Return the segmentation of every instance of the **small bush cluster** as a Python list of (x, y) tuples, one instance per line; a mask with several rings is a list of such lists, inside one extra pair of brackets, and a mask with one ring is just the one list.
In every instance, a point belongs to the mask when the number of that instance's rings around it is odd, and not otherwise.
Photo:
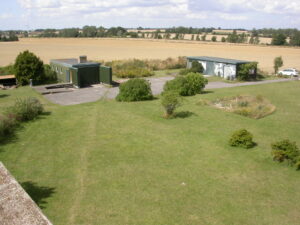
[(238, 69), (237, 78), (237, 79), (243, 81), (254, 80), (256, 79), (257, 67), (258, 63), (257, 62), (254, 62), (245, 64), (238, 65), (237, 71)]
[(169, 91), (173, 91), (178, 93), (179, 95), (184, 96), (190, 96), (202, 93), (203, 90), (205, 86), (208, 82), (201, 74), (197, 73), (189, 73), (185, 76), (179, 76), (174, 79), (167, 82), (164, 86), (164, 92)]
[(192, 64), (191, 68), (189, 69), (184, 69), (180, 70), (179, 74), (182, 75), (187, 75), (189, 73), (203, 73), (204, 69), (202, 65), (202, 64), (197, 61), (193, 61)]
[(246, 148), (247, 149), (251, 148), (255, 146), (255, 144), (253, 141), (253, 136), (250, 132), (245, 129), (240, 129), (242, 130), (238, 130), (233, 133), (229, 141), (229, 145), (231, 146), (238, 147)]
[(291, 165), (295, 165), (297, 169), (300, 169), (300, 152), (298, 147), (295, 142), (290, 142), (292, 141), (286, 139), (284, 140), (278, 141), (274, 143), (271, 144), (272, 150), (271, 154), (272, 154), (274, 162), (275, 161), (282, 162), (286, 161)]
[(16, 119), (16, 120), (21, 122), (26, 121), (32, 120), (37, 117), (37, 116), (43, 112), (43, 106), (38, 99), (37, 99), (33, 97), (27, 97), (29, 98), (21, 99), (16, 99), (15, 104), (7, 109), (7, 115), (13, 115)]
[(126, 102), (137, 101), (149, 100), (153, 99), (152, 91), (151, 90), (150, 83), (143, 79), (136, 78), (129, 80), (126, 82), (121, 84), (119, 88), (119, 93), (116, 98), (117, 101), (124, 101)]
[(0, 142), (1, 142), (8, 136), (12, 134), (19, 123), (22, 122), (32, 120), (34, 119), (44, 111), (43, 107), (39, 100), (33, 97), (27, 97), (29, 98), (22, 99), (18, 99), (16, 100), (14, 105), (6, 109), (4, 115), (0, 116)]
[(172, 58), (168, 58), (164, 60), (156, 59), (151, 59), (141, 60), (137, 59), (121, 60), (116, 60), (109, 62), (101, 62), (103, 63), (107, 66), (113, 67), (112, 68), (113, 72), (113, 76), (114, 75), (120, 78), (137, 78), (146, 77), (154, 75), (153, 71), (158, 70), (175, 69), (184, 68), (186, 65), (186, 58), (184, 57), (179, 57), (176, 59)]
[(161, 97), (161, 103), (165, 110), (164, 118), (169, 118), (173, 116), (175, 109), (179, 107), (181, 104), (181, 99), (178, 93), (178, 92), (171, 91), (167, 91), (163, 93)]

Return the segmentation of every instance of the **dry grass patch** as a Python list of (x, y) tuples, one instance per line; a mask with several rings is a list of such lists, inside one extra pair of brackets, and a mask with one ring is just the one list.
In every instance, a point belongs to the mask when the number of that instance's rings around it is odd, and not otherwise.
[(228, 97), (220, 98), (216, 100), (210, 102), (206, 102), (206, 105), (207, 104), (222, 110), (235, 113), (244, 116), (251, 118), (258, 119), (265, 117), (271, 114), (275, 111), (276, 107), (272, 104), (271, 104), (269, 100), (260, 95), (255, 96), (243, 95), (237, 95), (239, 96), (232, 97)]

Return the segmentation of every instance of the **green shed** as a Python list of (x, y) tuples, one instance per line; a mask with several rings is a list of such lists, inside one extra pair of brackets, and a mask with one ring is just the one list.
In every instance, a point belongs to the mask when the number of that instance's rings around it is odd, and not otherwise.
[(79, 56), (79, 60), (75, 58), (67, 59), (56, 59), (50, 60), (51, 69), (57, 73), (58, 81), (62, 83), (72, 83), (76, 87), (80, 88), (89, 86), (95, 84), (99, 84), (100, 82), (104, 83), (111, 84), (111, 80), (112, 74), (110, 68), (110, 73), (106, 72), (107, 71), (103, 72), (103, 77), (99, 69), (102, 68), (101, 63), (91, 62), (87, 61), (87, 56)]

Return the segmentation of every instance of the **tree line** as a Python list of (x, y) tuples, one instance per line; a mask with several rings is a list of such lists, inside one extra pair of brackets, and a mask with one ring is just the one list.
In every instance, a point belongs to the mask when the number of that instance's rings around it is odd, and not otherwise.
[(18, 37), (14, 31), (10, 31), (6, 32), (0, 32), (0, 42), (6, 42), (17, 41), (19, 40)]

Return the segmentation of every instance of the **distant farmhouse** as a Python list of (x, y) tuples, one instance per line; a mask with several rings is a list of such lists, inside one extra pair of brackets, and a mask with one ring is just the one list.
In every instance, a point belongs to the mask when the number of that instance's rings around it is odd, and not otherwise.
[[(187, 57), (187, 68), (191, 68), (192, 64), (193, 61), (197, 61), (202, 64), (202, 65), (204, 69), (203, 73), (206, 75), (213, 75), (221, 77), (225, 79), (227, 79), (231, 80), (236, 79), (238, 72), (240, 68), (239, 66), (244, 64), (253, 63), (249, 61), (230, 59), (229, 59), (214, 57), (201, 56), (199, 57)], [(255, 70), (253, 71), (249, 71), (249, 74), (252, 74), (253, 76), (257, 75)]]
[(108, 84), (112, 84), (112, 71), (110, 67), (103, 66), (99, 63), (87, 61), (87, 56), (79, 56), (79, 60), (75, 58), (65, 59), (56, 59), (50, 60), (51, 69), (57, 73), (58, 81), (64, 83), (70, 83), (79, 88), (86, 87), (95, 84), (104, 83)]

